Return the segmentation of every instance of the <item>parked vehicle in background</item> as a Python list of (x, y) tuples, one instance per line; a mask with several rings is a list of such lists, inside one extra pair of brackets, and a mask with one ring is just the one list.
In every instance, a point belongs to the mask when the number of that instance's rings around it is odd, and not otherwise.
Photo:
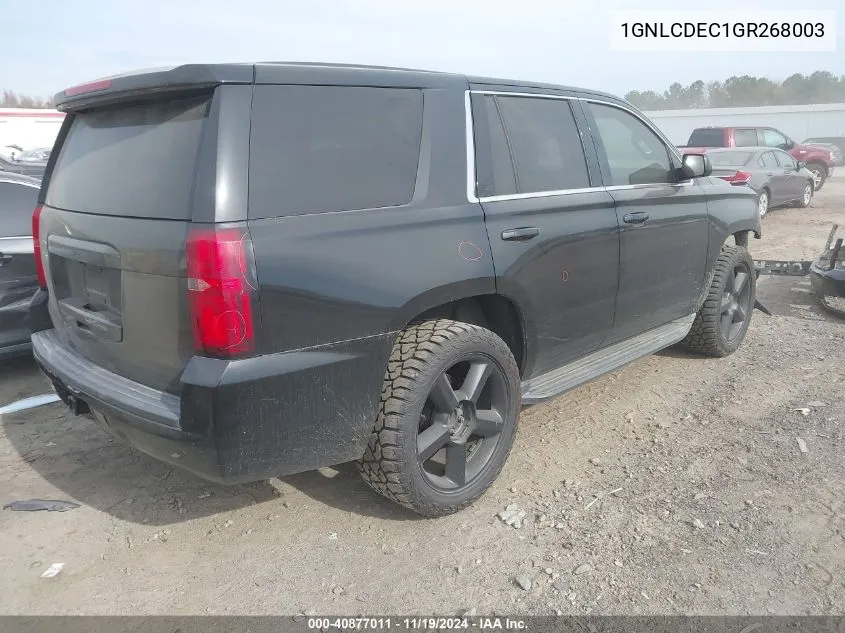
[(813, 175), (802, 162), (796, 160), (783, 150), (767, 148), (715, 149), (706, 151), (712, 165), (713, 175), (729, 182), (733, 185), (748, 185), (758, 194), (758, 208), (762, 218), (770, 208), (792, 204), (802, 207), (808, 207), (814, 194), (814, 180)]
[(15, 174), (28, 176), (39, 179), (43, 177), (46, 169), (47, 161), (30, 161), (8, 160), (0, 158), (0, 175)]
[(35, 148), (37, 149), (26, 150), (13, 159), (18, 162), (34, 163), (39, 162), (46, 162), (49, 158), (51, 152), (51, 148)]
[(40, 184), (39, 180), (25, 176), (0, 172), (0, 358), (27, 352), (31, 349), (28, 315), (29, 305), (38, 285), (32, 236), (32, 210), (36, 205)]
[(760, 147), (776, 148), (787, 152), (795, 159), (805, 162), (808, 170), (813, 174), (815, 191), (820, 191), (825, 182), (834, 172), (834, 163), (831, 151), (810, 145), (797, 144), (779, 130), (769, 127), (703, 127), (694, 129), (687, 143), (679, 148), (686, 153), (702, 153), (711, 148)]
[(803, 145), (811, 145), (824, 148), (831, 151), (835, 166), (845, 166), (845, 137), (813, 137), (802, 142)]
[(325, 64), (187, 65), (111, 78), (56, 95), (67, 115), (33, 219), (42, 289), (33, 302), (33, 355), (64, 401), (147, 453), (218, 482), (251, 481), (356, 460), (365, 482), (384, 496), (428, 517), (452, 513), (475, 501), (497, 477), (511, 449), (522, 404), (542, 402), (635, 359), (681, 341), (696, 353), (725, 357), (741, 346), (755, 303), (756, 276), (746, 246), (750, 234), (761, 236), (754, 192), (711, 177), (707, 156), (682, 156), (646, 118), (623, 100), (596, 91), (432, 72)]

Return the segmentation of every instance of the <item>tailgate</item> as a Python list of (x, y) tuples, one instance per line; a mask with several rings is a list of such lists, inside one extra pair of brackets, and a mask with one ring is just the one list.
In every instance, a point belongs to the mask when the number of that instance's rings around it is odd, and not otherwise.
[(203, 138), (207, 134), (211, 93), (187, 97), (120, 105), (73, 114), (52, 171), (41, 216), (40, 237), (48, 284), (50, 316), (62, 343), (96, 365), (152, 388), (178, 393), (180, 373), (194, 352), (188, 307), (185, 246), (192, 215), (198, 159)]

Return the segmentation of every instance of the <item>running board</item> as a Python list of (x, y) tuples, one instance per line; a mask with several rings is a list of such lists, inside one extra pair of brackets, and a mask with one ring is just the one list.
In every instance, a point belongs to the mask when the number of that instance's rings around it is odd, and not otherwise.
[(522, 404), (535, 404), (554, 397), (627, 364), (639, 358), (659, 351), (684, 339), (688, 333), (695, 318), (695, 313), (634, 337), (599, 350), (564, 366), (541, 375), (522, 383)]

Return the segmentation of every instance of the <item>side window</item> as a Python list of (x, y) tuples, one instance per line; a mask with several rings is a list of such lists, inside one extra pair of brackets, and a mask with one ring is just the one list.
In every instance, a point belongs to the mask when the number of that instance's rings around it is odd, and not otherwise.
[(38, 188), (7, 182), (0, 182), (0, 237), (19, 237), (31, 235), (31, 221), (33, 210), (36, 204), (38, 192)]
[(787, 142), (785, 137), (780, 133), (771, 129), (762, 129), (761, 132), (762, 133), (763, 145), (769, 147), (785, 147)]
[(773, 152), (775, 156), (780, 167), (790, 167), (795, 168), (797, 167), (796, 163), (792, 157), (788, 154), (779, 150), (778, 152)]
[(568, 100), (527, 97), (495, 97), (494, 101), (503, 121), (505, 138), (511, 153), (515, 170), (517, 192), (522, 193), (533, 193), (590, 187), (586, 160), (580, 136)]
[(762, 162), (762, 166), (766, 168), (778, 168), (778, 163), (776, 160), (773, 152), (764, 152), (761, 158)]
[(612, 185), (629, 185), (667, 183), (674, 182), (668, 151), (664, 143), (652, 130), (636, 117), (620, 108), (592, 103), (587, 103), (595, 120), (598, 144), (603, 147), (609, 167)]
[(421, 90), (360, 87), (259, 85), (254, 91), (250, 146), (249, 185), (249, 218), (261, 218), (406, 205), (413, 198), (419, 159), (422, 129), (423, 96)]
[[(516, 177), (513, 162), (498, 107), (494, 97), (481, 95), (479, 101), (473, 100), (473, 105), (482, 104), (480, 112), (476, 110), (475, 140), (478, 193), (479, 197), (517, 194)], [(486, 137), (482, 132), (487, 129)]]
[(757, 132), (755, 129), (742, 128), (734, 129), (734, 145), (738, 147), (753, 147), (759, 144)]

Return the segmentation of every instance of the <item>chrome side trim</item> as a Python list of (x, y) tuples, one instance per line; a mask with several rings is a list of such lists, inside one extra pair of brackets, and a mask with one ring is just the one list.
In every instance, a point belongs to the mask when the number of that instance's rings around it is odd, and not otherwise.
[(467, 179), (467, 198), (469, 203), (478, 203), (476, 173), (475, 157), (474, 134), (474, 129), (471, 106), (471, 99), (470, 95), (471, 91), (467, 90), (465, 93), (465, 118), (466, 140), (466, 157)]
[(539, 192), (535, 192), (512, 194), (506, 194), (495, 196), (487, 196), (478, 198), (480, 202), (492, 202), (514, 200), (540, 198), (586, 193), (605, 191), (606, 187), (588, 187), (586, 188), (581, 188), (562, 190)]
[(18, 236), (14, 237), (4, 237), (0, 238), (0, 254), (8, 255), (29, 254), (34, 254), (34, 248), (33, 240), (31, 236)]
[(36, 184), (34, 183), (17, 180), (9, 178), (5, 178), (0, 174), (0, 182), (19, 185), (36, 189), (40, 189), (40, 184)]

